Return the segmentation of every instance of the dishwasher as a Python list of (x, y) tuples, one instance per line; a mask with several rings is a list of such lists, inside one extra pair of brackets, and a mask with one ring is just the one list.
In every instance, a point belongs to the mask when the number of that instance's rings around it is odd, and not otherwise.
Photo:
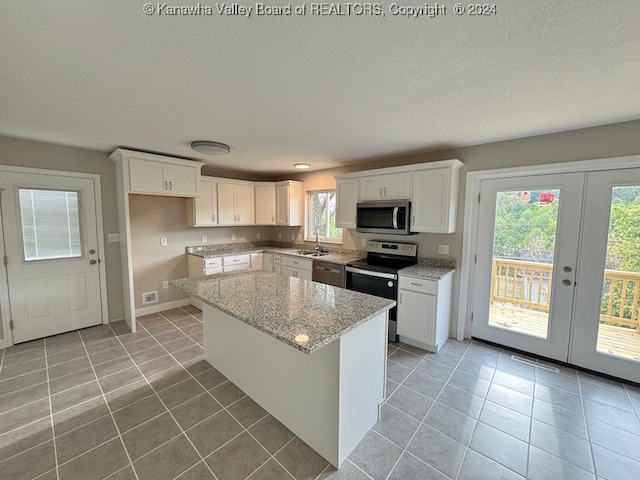
[(327, 284), (343, 288), (345, 288), (345, 269), (344, 265), (316, 260), (314, 259), (313, 263), (312, 280), (316, 282)]

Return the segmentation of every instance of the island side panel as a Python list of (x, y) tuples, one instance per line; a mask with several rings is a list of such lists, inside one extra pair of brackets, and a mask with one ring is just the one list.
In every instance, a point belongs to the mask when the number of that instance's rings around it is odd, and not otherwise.
[(328, 461), (337, 468), (340, 464), (338, 459), (339, 431), (338, 427), (340, 354), (338, 340), (311, 354), (305, 354), (205, 303), (203, 312), (205, 356), (207, 361)]
[(385, 395), (387, 339), (388, 311), (387, 310), (341, 337), (340, 344), (340, 432), (339, 461), (344, 461), (371, 428), (379, 420), (379, 410)]

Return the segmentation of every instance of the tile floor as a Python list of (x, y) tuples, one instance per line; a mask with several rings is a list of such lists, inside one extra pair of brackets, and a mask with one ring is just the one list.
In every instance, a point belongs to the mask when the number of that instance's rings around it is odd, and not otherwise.
[(512, 360), (512, 353), (476, 342), (462, 343), (450, 340), (439, 354), (430, 354), (407, 345), (389, 345), (387, 396), (382, 417), (338, 472), (202, 359), (202, 325), (199, 311), (190, 306), (140, 318), (140, 331), (131, 335), (122, 323), (96, 327), (16, 346), (0, 352), (0, 479), (118, 479), (248, 480), (289, 479), (355, 480), (584, 479), (627, 480), (640, 477), (640, 389), (563, 367), (556, 372)]

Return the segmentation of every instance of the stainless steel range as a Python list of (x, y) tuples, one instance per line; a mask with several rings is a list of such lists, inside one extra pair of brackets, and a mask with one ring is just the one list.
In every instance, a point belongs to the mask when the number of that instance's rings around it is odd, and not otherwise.
[[(417, 263), (417, 244), (399, 243), (372, 240), (367, 242), (367, 257), (347, 264), (346, 269), (346, 288), (348, 289), (396, 300), (398, 295), (398, 270)], [(395, 307), (389, 311), (389, 341), (398, 342), (398, 337), (396, 333), (397, 319), (397, 308)]]

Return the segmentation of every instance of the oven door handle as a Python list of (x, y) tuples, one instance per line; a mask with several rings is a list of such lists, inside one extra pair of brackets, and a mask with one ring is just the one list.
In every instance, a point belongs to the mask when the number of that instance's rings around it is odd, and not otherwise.
[(392, 220), (393, 224), (393, 228), (397, 230), (398, 228), (398, 216), (399, 206), (398, 208), (397, 206), (393, 208), (393, 216)]
[(362, 275), (382, 278), (397, 280), (397, 274), (386, 273), (360, 269), (347, 266), (346, 268), (346, 272), (360, 274)]

